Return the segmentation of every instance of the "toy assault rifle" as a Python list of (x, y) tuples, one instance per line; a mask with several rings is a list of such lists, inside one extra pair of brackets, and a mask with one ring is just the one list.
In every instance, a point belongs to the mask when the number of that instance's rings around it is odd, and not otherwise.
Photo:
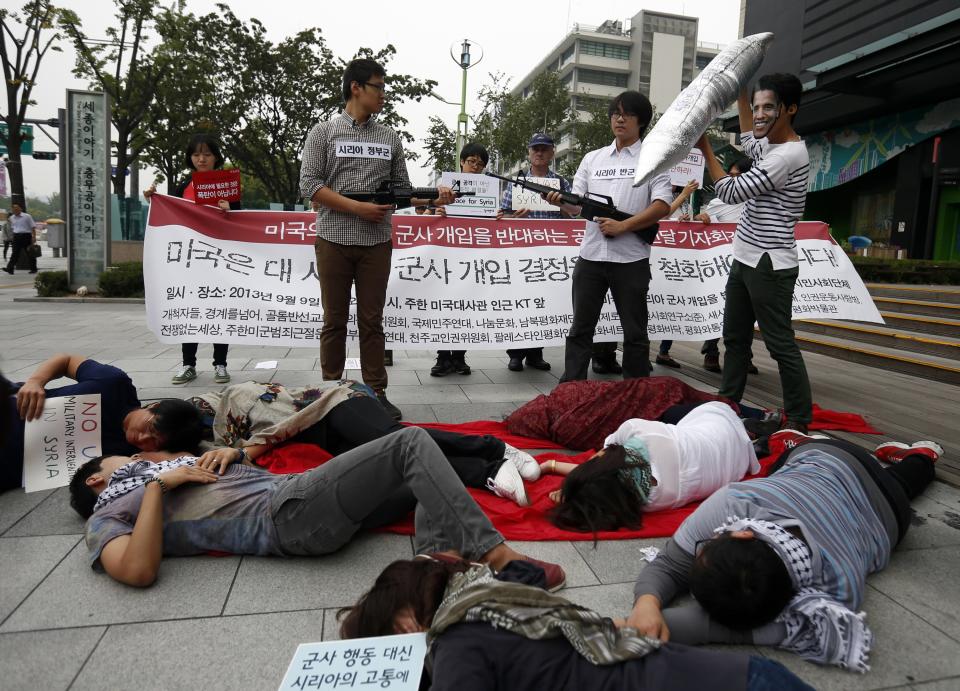
[[(634, 215), (619, 210), (614, 206), (611, 197), (592, 193), (583, 196), (567, 192), (563, 192), (555, 188), (528, 181), (525, 177), (514, 179), (487, 172), (488, 175), (516, 185), (524, 189), (544, 195), (551, 192), (558, 192), (563, 203), (581, 207), (580, 216), (592, 222), (596, 217), (609, 218), (619, 221), (627, 220)], [(655, 241), (659, 226), (655, 223), (651, 226), (634, 232), (645, 242), (651, 245)]]
[[(340, 191), (341, 195), (353, 200), (386, 205), (395, 205), (397, 209), (409, 207), (413, 198), (430, 200), (435, 199), (439, 196), (438, 188), (423, 188), (413, 187), (394, 180), (383, 180), (374, 191)], [(473, 192), (460, 193), (458, 189), (453, 189), (456, 197), (467, 196), (474, 196)]]

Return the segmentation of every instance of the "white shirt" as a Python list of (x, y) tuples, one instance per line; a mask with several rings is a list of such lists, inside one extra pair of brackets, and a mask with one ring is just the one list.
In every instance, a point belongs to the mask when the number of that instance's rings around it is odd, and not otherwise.
[(8, 218), (12, 231), (16, 234), (25, 233), (31, 233), (35, 226), (34, 220), (29, 214), (22, 212), (18, 215), (10, 215)]
[(769, 254), (774, 271), (799, 266), (795, 238), (795, 227), (804, 212), (809, 170), (809, 155), (803, 140), (772, 144), (765, 138), (756, 140), (750, 132), (740, 134), (744, 151), (754, 162), (749, 171), (736, 176), (727, 176), (715, 182), (715, 192), (726, 203), (746, 203), (745, 208), (739, 221), (733, 244), (733, 256), (739, 262), (755, 268), (764, 254)]
[[(634, 175), (643, 140), (639, 140), (633, 144), (618, 151), (615, 142), (609, 146), (588, 153), (581, 162), (574, 179), (572, 189), (575, 194), (584, 195), (588, 192), (610, 197), (615, 207), (619, 210), (629, 214), (635, 214), (647, 208), (653, 201), (661, 200), (669, 206), (673, 199), (672, 188), (668, 174), (662, 174), (638, 187), (633, 186)], [(628, 232), (613, 238), (607, 238), (601, 233), (597, 222), (587, 222), (586, 229), (579, 253), (580, 257), (588, 260), (627, 263), (649, 258), (651, 247), (634, 232)]]
[(649, 451), (652, 473), (658, 483), (651, 488), (649, 500), (642, 509), (647, 512), (676, 508), (707, 497), (717, 490), (750, 474), (758, 473), (760, 468), (754, 449), (741, 421), (728, 405), (713, 401), (696, 407), (675, 425), (640, 419), (627, 420), (605, 440), (605, 446), (624, 443), (631, 438), (638, 438), (645, 442)]
[(706, 213), (710, 218), (710, 223), (738, 223), (745, 207), (745, 203), (735, 204), (729, 204), (716, 197), (704, 206), (701, 210), (702, 213)]

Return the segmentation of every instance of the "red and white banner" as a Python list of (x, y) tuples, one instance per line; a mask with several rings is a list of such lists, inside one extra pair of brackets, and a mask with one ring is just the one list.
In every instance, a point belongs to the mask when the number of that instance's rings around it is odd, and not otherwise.
[(195, 171), (192, 175), (192, 180), (195, 197), (197, 203), (206, 205), (217, 206), (220, 200), (231, 202), (239, 202), (241, 198), (241, 173), (239, 169), (229, 169), (225, 170)]
[[(585, 226), (582, 220), (504, 219), (395, 215), (393, 259), (384, 318), (388, 344), (395, 347), (488, 349), (563, 345), (572, 318), (571, 280)], [(307, 212), (233, 211), (227, 213), (175, 198), (153, 195), (145, 242), (144, 271), (148, 324), (162, 342), (219, 342), (316, 347), (323, 321), (314, 251), (315, 215)], [(699, 340), (720, 336), (734, 225), (664, 222), (651, 257), (650, 332), (651, 339)], [(883, 322), (853, 266), (821, 222), (799, 224), (800, 275), (794, 301), (794, 316)], [(597, 340), (621, 340), (622, 331), (609, 295), (597, 328)], [(357, 339), (355, 315), (351, 317), (348, 339)]]

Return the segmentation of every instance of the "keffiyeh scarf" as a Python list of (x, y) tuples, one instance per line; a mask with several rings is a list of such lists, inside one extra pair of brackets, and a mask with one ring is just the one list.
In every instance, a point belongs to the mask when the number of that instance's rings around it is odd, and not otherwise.
[(660, 647), (660, 641), (640, 635), (634, 628), (618, 629), (609, 618), (533, 586), (496, 580), (488, 566), (478, 565), (465, 572), (452, 575), (427, 635), (428, 645), (447, 628), (459, 622), (484, 622), (535, 641), (564, 637), (579, 654), (594, 665), (609, 665), (628, 660), (640, 658)]
[(142, 486), (161, 473), (186, 465), (194, 465), (197, 459), (192, 456), (183, 456), (178, 458), (155, 463), (147, 460), (135, 460), (115, 470), (109, 479), (108, 486), (100, 494), (94, 507), (95, 512), (112, 501)]
[(778, 554), (790, 574), (796, 593), (775, 621), (785, 624), (787, 634), (779, 647), (795, 652), (806, 659), (822, 664), (832, 664), (861, 673), (869, 671), (868, 659), (873, 636), (865, 621), (866, 613), (852, 611), (813, 586), (813, 573), (810, 546), (776, 523), (754, 519), (740, 519), (733, 517), (714, 531), (718, 533), (749, 530), (766, 543)]
[(648, 503), (652, 481), (652, 471), (650, 463), (649, 451), (645, 442), (638, 438), (630, 438), (623, 445), (626, 455), (627, 466), (619, 471), (620, 477), (636, 490), (643, 504)]

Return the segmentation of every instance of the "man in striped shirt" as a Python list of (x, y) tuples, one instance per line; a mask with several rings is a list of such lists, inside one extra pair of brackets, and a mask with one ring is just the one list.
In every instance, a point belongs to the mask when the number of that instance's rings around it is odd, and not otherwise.
[(733, 260), (726, 288), (723, 335), (726, 352), (719, 394), (740, 402), (744, 392), (750, 360), (754, 321), (758, 323), (766, 346), (779, 368), (786, 418), (791, 428), (805, 431), (812, 417), (812, 404), (809, 380), (792, 326), (792, 307), (794, 288), (799, 270), (794, 227), (804, 211), (810, 160), (805, 145), (791, 124), (798, 109), (802, 87), (796, 75), (768, 74), (758, 80), (750, 100), (743, 91), (738, 101), (742, 146), (753, 162), (751, 170), (736, 177), (727, 175), (714, 154), (705, 134), (697, 145), (703, 152), (719, 198), (729, 204), (745, 203), (733, 243)]

